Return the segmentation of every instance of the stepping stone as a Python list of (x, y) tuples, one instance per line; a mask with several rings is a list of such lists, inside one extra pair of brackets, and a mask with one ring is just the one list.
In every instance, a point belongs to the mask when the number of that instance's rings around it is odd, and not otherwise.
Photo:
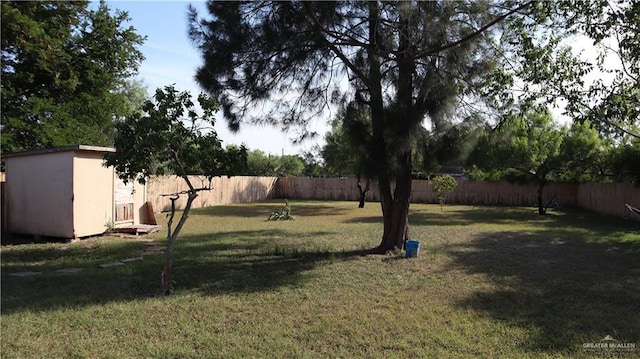
[(148, 248), (144, 251), (147, 252), (154, 252), (159, 253), (164, 252), (165, 248)]
[(148, 246), (161, 246), (163, 245), (159, 243), (154, 241), (147, 241), (143, 242), (143, 245)]
[(111, 267), (122, 266), (126, 264), (122, 262), (111, 262), (113, 263), (109, 263), (101, 264), (98, 266), (101, 268), (107, 268)]
[(159, 255), (163, 254), (163, 251), (146, 251), (142, 253), (142, 256), (146, 256)]
[(40, 273), (42, 272), (24, 271), (22, 272), (10, 273), (9, 276), (20, 277), (28, 277), (38, 275), (42, 274)]
[(57, 273), (76, 273), (80, 272), (84, 270), (84, 268), (66, 268), (62, 269), (56, 270)]
[(143, 257), (135, 257), (131, 258), (124, 259), (120, 262), (127, 263), (137, 261), (142, 261), (143, 259)]

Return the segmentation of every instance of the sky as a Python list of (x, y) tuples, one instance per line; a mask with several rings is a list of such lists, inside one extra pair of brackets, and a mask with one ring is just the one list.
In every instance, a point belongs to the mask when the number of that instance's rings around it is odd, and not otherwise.
[[(155, 89), (174, 84), (178, 91), (190, 91), (194, 98), (202, 91), (194, 79), (195, 71), (202, 63), (199, 53), (189, 40), (187, 34), (187, 6), (192, 3), (203, 16), (207, 15), (204, 1), (155, 1), (105, 1), (111, 10), (118, 9), (127, 12), (131, 20), (127, 25), (133, 26), (139, 35), (147, 36), (147, 40), (140, 48), (146, 58), (139, 69), (139, 78), (147, 88), (149, 95), (153, 94)], [(319, 118), (311, 124), (311, 130), (321, 134), (314, 139), (298, 144), (293, 144), (291, 139), (295, 137), (295, 133), (285, 134), (277, 127), (243, 124), (238, 133), (234, 134), (229, 131), (224, 120), (220, 114), (216, 122), (215, 130), (225, 145), (232, 144), (244, 144), (251, 150), (259, 149), (268, 154), (281, 155), (301, 154), (312, 149), (313, 145), (324, 144), (323, 135), (328, 129), (328, 118)]]

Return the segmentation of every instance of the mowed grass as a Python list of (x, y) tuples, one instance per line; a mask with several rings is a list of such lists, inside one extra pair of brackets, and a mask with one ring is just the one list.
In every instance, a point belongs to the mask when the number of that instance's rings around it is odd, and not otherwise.
[[(140, 255), (145, 246), (139, 240), (110, 237), (95, 238), (73, 243), (2, 246), (1, 358), (354, 358), (473, 358), (640, 357), (640, 222), (620, 220), (578, 211), (556, 212), (540, 218), (533, 208), (472, 207), (411, 204), (411, 236), (421, 242), (419, 258), (405, 259), (403, 254), (363, 255), (379, 243), (382, 229), (379, 203), (369, 203), (362, 210), (353, 202), (291, 201), (296, 221), (267, 222), (268, 213), (282, 204), (281, 200), (194, 210), (176, 244), (173, 276), (175, 293), (167, 297), (158, 295), (163, 256), (153, 256), (115, 268), (99, 268), (97, 264)], [(583, 348), (584, 343), (600, 343), (607, 334), (623, 343), (635, 343), (635, 351), (590, 352)], [(9, 273), (26, 270), (43, 272), (38, 277), (14, 278)], [(56, 268), (85, 267), (81, 273), (56, 274)], [(160, 243), (164, 242), (163, 232), (151, 236)]]

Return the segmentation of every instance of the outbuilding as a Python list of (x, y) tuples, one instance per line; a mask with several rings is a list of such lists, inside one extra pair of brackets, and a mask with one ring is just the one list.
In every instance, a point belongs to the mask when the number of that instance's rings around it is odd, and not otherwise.
[(135, 182), (125, 184), (118, 177), (113, 167), (104, 167), (104, 154), (116, 151), (112, 148), (81, 145), (70, 146), (6, 154), (2, 156), (5, 164), (6, 184), (5, 202), (3, 206), (6, 223), (5, 230), (10, 233), (63, 238), (78, 238), (102, 234), (107, 230), (122, 226), (135, 226), (143, 223), (147, 211), (145, 186)]

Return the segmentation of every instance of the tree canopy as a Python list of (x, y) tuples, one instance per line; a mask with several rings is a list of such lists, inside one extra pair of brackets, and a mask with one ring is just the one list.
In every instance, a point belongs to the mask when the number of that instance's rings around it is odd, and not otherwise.
[(325, 143), (321, 150), (321, 154), (323, 158), (326, 170), (328, 175), (341, 177), (342, 176), (363, 177), (370, 178), (374, 177), (369, 160), (366, 146), (367, 140), (371, 135), (371, 120), (366, 108), (358, 107), (357, 104), (351, 104), (340, 109), (335, 117), (331, 122), (331, 130), (325, 136)]
[[(501, 37), (504, 52), (520, 55), (525, 61), (515, 62), (503, 57), (496, 79), (503, 84), (508, 83), (501, 99), (507, 104), (517, 103), (519, 109), (523, 104), (555, 104), (564, 106), (564, 113), (576, 122), (589, 121), (604, 137), (613, 137), (623, 141), (640, 137), (640, 39), (640, 2), (628, 0), (614, 1), (602, 0), (576, 1), (540, 2), (541, 10), (546, 14), (543, 21), (519, 17), (508, 23), (511, 29)], [(579, 42), (593, 47), (580, 53), (572, 46)]]
[(81, 143), (96, 145), (111, 145), (113, 118), (124, 116), (127, 106), (126, 80), (135, 74), (140, 63), (144, 58), (138, 47), (145, 40), (131, 26), (127, 27), (128, 14), (118, 11), (112, 12), (103, 2), (94, 10), (89, 10), (88, 1), (56, 2), (2, 1), (1, 7), (2, 45), (2, 112), (2, 147), (5, 152)]
[(153, 98), (146, 100), (142, 108), (142, 113), (132, 113), (123, 120), (116, 123), (116, 133), (115, 142), (116, 152), (107, 156), (105, 165), (113, 166), (120, 177), (126, 180), (136, 180), (143, 183), (150, 177), (164, 175), (176, 175), (184, 178), (189, 175), (201, 175), (210, 179), (217, 176), (246, 172), (247, 163), (247, 152), (245, 147), (230, 146), (225, 150), (215, 131), (211, 130), (215, 122), (214, 116), (219, 107), (215, 100), (204, 94), (198, 95), (197, 102), (201, 114), (188, 91), (180, 92), (171, 85), (161, 89), (157, 89)]
[[(223, 112), (231, 128), (236, 130), (243, 121), (277, 123), (287, 130), (295, 125), (306, 127), (310, 119), (322, 112), (332, 101), (355, 102), (368, 110), (371, 128), (365, 147), (379, 185), (384, 225), (382, 240), (378, 248), (381, 252), (402, 246), (409, 237), (408, 214), (415, 143), (426, 136), (437, 136), (449, 131), (457, 123), (493, 106), (510, 106), (504, 95), (518, 75), (525, 81), (539, 81), (542, 76), (524, 78), (525, 69), (535, 66), (537, 42), (554, 44), (556, 30), (589, 16), (586, 5), (571, 13), (571, 5), (548, 2), (525, 1), (323, 2), (265, 2), (208, 2), (209, 18), (200, 18), (193, 8), (190, 14), (190, 37), (201, 53), (204, 62), (197, 72), (196, 79), (205, 90), (220, 99)], [(481, 107), (474, 106), (480, 99), (488, 100)], [(518, 64), (513, 71), (508, 68), (509, 64)], [(429, 147), (434, 154), (439, 148)]]
[(468, 165), (477, 166), (482, 172), (470, 173), (473, 179), (518, 179), (535, 182), (538, 186), (537, 199), (538, 210), (540, 215), (546, 214), (546, 207), (543, 201), (543, 193), (545, 185), (552, 180), (577, 181), (585, 181), (602, 178), (602, 173), (598, 165), (602, 163), (604, 153), (602, 145), (594, 129), (587, 123), (575, 123), (568, 129), (554, 121), (548, 109), (529, 112), (523, 115), (507, 115), (494, 130), (488, 131), (480, 139), (469, 159)]
[(300, 156), (294, 155), (287, 155), (279, 156), (267, 154), (260, 150), (253, 150), (248, 153), (247, 166), (248, 164), (246, 174), (254, 176), (278, 176), (282, 177), (293, 176), (297, 176), (303, 174), (305, 170), (305, 162)]

